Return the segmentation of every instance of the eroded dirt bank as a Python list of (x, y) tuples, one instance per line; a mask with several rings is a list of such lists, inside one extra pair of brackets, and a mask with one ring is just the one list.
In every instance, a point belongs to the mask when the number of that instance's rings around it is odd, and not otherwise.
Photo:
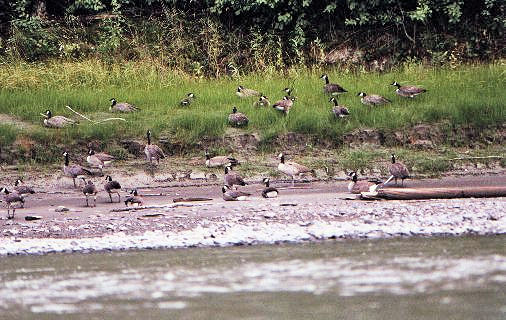
[[(221, 199), (220, 182), (155, 182), (134, 180), (141, 184), (139, 191), (144, 195), (145, 204), (159, 208), (129, 211), (114, 211), (125, 207), (123, 203), (110, 203), (106, 193), (100, 192), (96, 208), (86, 208), (83, 195), (71, 187), (72, 182), (55, 177), (34, 182), (39, 192), (27, 199), (26, 208), (17, 210), (15, 220), (7, 220), (3, 210), (0, 222), (0, 255), (11, 254), (39, 254), (44, 253), (137, 248), (215, 246), (318, 240), (333, 238), (371, 238), (401, 236), (423, 236), (506, 233), (506, 198), (409, 201), (369, 201), (345, 200), (347, 181), (300, 183), (293, 188), (285, 182), (274, 182), (282, 194), (276, 199), (264, 199), (260, 197), (261, 185), (253, 183), (243, 189), (253, 194), (250, 200), (242, 202), (226, 202)], [(506, 185), (506, 174), (488, 176), (449, 177), (437, 179), (407, 181), (408, 186), (452, 186), (464, 184), (481, 185)], [(173, 198), (205, 197), (213, 200), (174, 205)], [(39, 215), (43, 219), (32, 221), (25, 221), (25, 215)], [(57, 206), (65, 206), (70, 211), (56, 212)], [(126, 186), (132, 177), (123, 176), (123, 181)], [(100, 185), (100, 177), (95, 182)]]

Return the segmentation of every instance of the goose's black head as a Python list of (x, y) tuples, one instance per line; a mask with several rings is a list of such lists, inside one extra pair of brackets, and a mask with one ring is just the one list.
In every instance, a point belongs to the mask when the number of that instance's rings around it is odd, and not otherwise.
[(278, 155), (278, 159), (279, 158), (281, 163), (284, 163), (285, 158), (283, 153), (281, 153)]
[(112, 98), (110, 99), (111, 105), (112, 106), (116, 105), (117, 102), (115, 98)]
[(52, 112), (50, 110), (46, 110), (45, 115), (46, 113), (46, 116), (48, 119), (52, 117)]
[(190, 98), (195, 98), (195, 97), (194, 93), (191, 92), (187, 94), (187, 97)]
[(105, 179), (107, 181), (112, 181), (112, 177), (109, 175), (107, 175)]
[(237, 113), (238, 109), (237, 111), (237, 107), (234, 106), (232, 110), (232, 113)]
[(226, 165), (228, 166), (225, 166), (224, 171), (225, 169), (225, 174), (227, 174), (231, 171), (232, 167), (230, 165)]
[(292, 89), (287, 87), (282, 90), (288, 94), (286, 95), (290, 95), (292, 90)]
[(21, 179), (17, 179), (15, 182), (15, 186), (17, 186), (21, 184), (22, 182), (22, 180)]
[(244, 88), (243, 86), (239, 85), (237, 88), (237, 92), (241, 92)]
[(321, 75), (320, 79), (327, 79), (328, 77), (328, 75), (326, 74), (322, 74), (324, 75)]
[(265, 184), (267, 187), (269, 185), (270, 179), (269, 178), (265, 178), (262, 180), (263, 184)]
[(94, 155), (95, 153), (95, 151), (94, 150), (90, 148), (88, 154), (90, 155)]
[(138, 196), (138, 194), (137, 189), (133, 189), (130, 193), (134, 196)]
[(3, 187), (0, 189), (0, 193), (9, 194), (10, 192), (6, 189), (8, 188)]
[(392, 163), (395, 163), (396, 161), (395, 154), (392, 153), (391, 155), (391, 159)]
[(357, 173), (354, 171), (353, 171), (349, 173), (350, 178), (351, 176), (352, 181), (357, 182), (358, 178)]
[(365, 92), (359, 92), (357, 95), (357, 96), (364, 97), (367, 95)]
[(394, 82), (390, 84), (393, 86), (395, 86), (399, 88), (400, 86), (401, 88), (401, 85), (395, 81)]

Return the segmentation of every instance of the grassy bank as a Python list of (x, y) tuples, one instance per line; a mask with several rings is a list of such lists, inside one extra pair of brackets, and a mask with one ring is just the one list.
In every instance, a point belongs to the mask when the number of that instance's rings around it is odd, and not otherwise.
[[(290, 70), (278, 75), (275, 71), (236, 78), (209, 79), (195, 78), (172, 72), (156, 62), (129, 62), (124, 64), (106, 65), (98, 61), (89, 60), (82, 62), (56, 62), (42, 65), (26, 64), (12, 64), (0, 66), (0, 113), (14, 116), (30, 125), (21, 128), (4, 123), (0, 127), (2, 135), (1, 144), (8, 145), (23, 136), (42, 144), (47, 152), (53, 152), (45, 146), (100, 140), (105, 144), (125, 137), (143, 139), (146, 129), (151, 129), (155, 137), (168, 136), (174, 143), (191, 144), (203, 139), (223, 136), (228, 128), (227, 117), (234, 105), (249, 117), (250, 125), (243, 132), (258, 133), (266, 145), (274, 137), (287, 132), (308, 134), (330, 141), (339, 142), (343, 135), (358, 128), (373, 128), (386, 131), (407, 128), (420, 123), (446, 122), (453, 126), (483, 127), (506, 123), (506, 109), (504, 95), (506, 79), (506, 64), (502, 62), (487, 65), (463, 66), (456, 69), (444, 69), (426, 68), (417, 64), (407, 64), (391, 73), (341, 72), (337, 70)], [(96, 119), (109, 117), (108, 109), (110, 97), (135, 104), (141, 108), (140, 112), (123, 116), (128, 122), (109, 122), (95, 126), (82, 120), (80, 125), (73, 128), (58, 130), (43, 128), (40, 114), (49, 108), (55, 114), (77, 118), (64, 107), (70, 105), (79, 112)], [(239, 84), (262, 91), (272, 102), (281, 98), (285, 87), (292, 87), (298, 99), (288, 117), (283, 117), (272, 108), (259, 109), (252, 106), (254, 99), (239, 99), (234, 93)], [(318, 77), (326, 71), (331, 81), (337, 82), (349, 91), (340, 97), (340, 102), (350, 108), (351, 116), (345, 121), (336, 121), (331, 114), (331, 105), (322, 91), (323, 81)], [(414, 99), (403, 99), (394, 93), (395, 87), (388, 85), (395, 80), (402, 84), (413, 84), (425, 87), (429, 92)], [(363, 106), (356, 94), (360, 91), (382, 95), (392, 100), (390, 105), (374, 108)], [(181, 108), (178, 103), (190, 90), (198, 97), (189, 108)]]

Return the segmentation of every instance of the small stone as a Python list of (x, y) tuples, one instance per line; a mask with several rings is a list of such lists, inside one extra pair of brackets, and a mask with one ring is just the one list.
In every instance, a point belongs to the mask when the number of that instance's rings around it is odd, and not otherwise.
[(69, 208), (68, 208), (64, 206), (57, 206), (59, 207), (55, 208), (55, 212), (65, 212), (69, 211)]

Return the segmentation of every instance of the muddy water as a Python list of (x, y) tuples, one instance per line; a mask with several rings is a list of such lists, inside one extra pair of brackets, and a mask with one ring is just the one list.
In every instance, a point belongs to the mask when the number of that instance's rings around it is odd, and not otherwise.
[(290, 319), (506, 319), (506, 236), (484, 237), (359, 241), (355, 240), (293, 245), (167, 250), (82, 254), (56, 254), (40, 256), (0, 257), (0, 319)]

